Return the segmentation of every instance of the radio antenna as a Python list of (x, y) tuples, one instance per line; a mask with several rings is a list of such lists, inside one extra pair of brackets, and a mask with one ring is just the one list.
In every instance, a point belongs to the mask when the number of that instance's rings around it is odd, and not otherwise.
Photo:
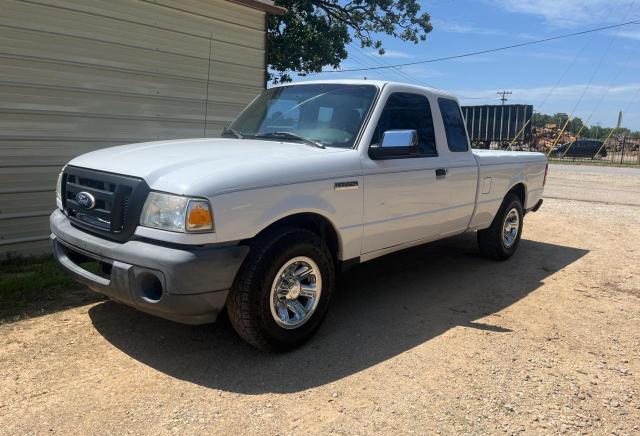
[(203, 133), (203, 137), (206, 137), (207, 124), (208, 108), (208, 102), (210, 82), (211, 63), (212, 57), (212, 35), (210, 32), (209, 45), (208, 70), (207, 73), (206, 89), (204, 122)]

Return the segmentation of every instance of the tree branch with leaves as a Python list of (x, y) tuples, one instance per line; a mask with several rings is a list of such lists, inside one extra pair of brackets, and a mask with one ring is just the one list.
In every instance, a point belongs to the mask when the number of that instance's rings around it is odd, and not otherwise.
[(276, 0), (274, 4), (286, 8), (287, 12), (281, 16), (269, 16), (267, 34), (268, 47), (267, 60), (269, 70), (268, 79), (276, 83), (292, 81), (291, 73), (302, 75), (320, 72), (325, 67), (338, 68), (347, 55), (346, 45), (355, 40), (363, 48), (374, 48), (380, 55), (385, 53), (380, 36), (384, 34), (398, 38), (403, 41), (418, 43), (426, 40), (427, 35), (432, 29), (429, 13), (421, 12), (418, 0)]

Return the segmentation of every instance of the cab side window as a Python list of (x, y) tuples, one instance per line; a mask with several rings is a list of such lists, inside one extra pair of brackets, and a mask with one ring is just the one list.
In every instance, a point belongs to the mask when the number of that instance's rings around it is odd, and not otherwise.
[(438, 102), (444, 124), (449, 150), (453, 152), (464, 152), (468, 151), (469, 146), (467, 137), (465, 124), (461, 114), (459, 106), (456, 101), (439, 97)]
[(415, 130), (417, 133), (418, 145), (413, 149), (409, 155), (404, 155), (401, 157), (414, 157), (437, 156), (434, 128), (431, 109), (428, 100), (426, 96), (412, 93), (396, 92), (391, 94), (388, 98), (372, 138), (371, 144), (380, 144), (384, 132), (392, 130)]

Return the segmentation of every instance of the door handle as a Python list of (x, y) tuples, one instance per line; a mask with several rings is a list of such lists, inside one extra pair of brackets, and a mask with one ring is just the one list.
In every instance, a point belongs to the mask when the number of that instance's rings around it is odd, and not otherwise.
[(435, 172), (437, 178), (441, 178), (445, 177), (448, 171), (446, 170), (448, 169), (441, 168), (440, 169), (436, 169)]

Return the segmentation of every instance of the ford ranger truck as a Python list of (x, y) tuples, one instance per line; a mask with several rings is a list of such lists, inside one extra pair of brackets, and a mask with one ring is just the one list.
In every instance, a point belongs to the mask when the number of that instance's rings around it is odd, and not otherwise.
[(457, 98), (446, 92), (405, 84), (364, 80), (360, 81), (320, 81), (272, 87), (261, 94), (216, 138), (171, 140), (118, 146), (88, 153), (71, 160), (61, 171), (57, 185), (56, 209), (49, 218), (54, 254), (59, 263), (82, 283), (113, 300), (163, 318), (189, 324), (211, 323), (225, 307), (234, 330), (244, 339), (262, 350), (285, 351), (300, 345), (315, 333), (328, 311), (338, 271), (402, 249), (467, 232), (476, 232), (480, 252), (491, 259), (506, 260), (517, 251), (525, 214), (541, 207), (547, 164), (544, 153), (472, 150)]

